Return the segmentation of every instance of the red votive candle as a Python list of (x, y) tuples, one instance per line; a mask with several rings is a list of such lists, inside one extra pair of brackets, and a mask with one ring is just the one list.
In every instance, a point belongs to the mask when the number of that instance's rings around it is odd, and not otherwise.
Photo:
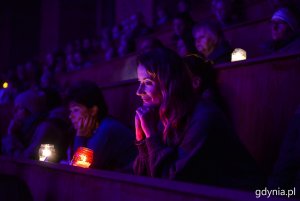
[(79, 147), (75, 153), (71, 162), (72, 167), (73, 166), (76, 166), (84, 168), (89, 168), (93, 161), (93, 150), (90, 149), (85, 147)]

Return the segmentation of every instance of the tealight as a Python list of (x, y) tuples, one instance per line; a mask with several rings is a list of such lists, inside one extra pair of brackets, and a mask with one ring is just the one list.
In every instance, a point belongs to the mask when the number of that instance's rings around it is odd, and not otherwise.
[(76, 166), (84, 168), (89, 168), (93, 161), (93, 150), (89, 149), (85, 147), (79, 147), (75, 153), (71, 162), (72, 167), (73, 166)]
[(39, 151), (39, 160), (42, 161), (53, 161), (55, 158), (55, 150), (54, 145), (48, 144), (41, 144)]
[(247, 56), (246, 51), (240, 48), (235, 48), (237, 49), (234, 49), (233, 53), (232, 51), (231, 60), (232, 62), (237, 61), (246, 60)]

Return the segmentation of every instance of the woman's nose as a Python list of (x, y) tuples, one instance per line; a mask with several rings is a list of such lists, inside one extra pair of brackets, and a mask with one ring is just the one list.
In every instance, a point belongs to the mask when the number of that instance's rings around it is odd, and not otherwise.
[(144, 89), (144, 85), (142, 84), (140, 84), (137, 90), (136, 95), (140, 96), (144, 94), (145, 93)]
[(69, 115), (69, 119), (71, 119), (72, 121), (73, 115), (71, 112)]

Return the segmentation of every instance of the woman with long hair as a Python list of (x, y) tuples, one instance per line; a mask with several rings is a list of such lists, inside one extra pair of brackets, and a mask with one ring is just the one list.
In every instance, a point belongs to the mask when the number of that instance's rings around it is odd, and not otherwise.
[(253, 172), (253, 162), (250, 157), (233, 134), (230, 126), (221, 110), (213, 103), (202, 99), (194, 90), (190, 73), (183, 61), (175, 52), (165, 48), (161, 48), (145, 52), (138, 56), (138, 63), (137, 72), (140, 85), (137, 91), (137, 95), (143, 100), (143, 105), (136, 110), (135, 124), (136, 128), (136, 144), (139, 150), (139, 154), (136, 159), (134, 165), (135, 174), (163, 178), (168, 178), (172, 179), (230, 187), (249, 188), (256, 184), (256, 172)]

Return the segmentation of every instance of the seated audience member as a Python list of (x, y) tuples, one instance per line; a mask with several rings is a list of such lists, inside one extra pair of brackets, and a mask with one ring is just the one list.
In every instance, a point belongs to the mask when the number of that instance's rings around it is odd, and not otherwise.
[(193, 42), (194, 40), (192, 33), (192, 30), (193, 22), (185, 16), (181, 14), (177, 14), (173, 19), (173, 31), (174, 33), (172, 37), (172, 41), (177, 43), (178, 38), (179, 39), (183, 39), (186, 41)]
[[(137, 68), (136, 59), (136, 55), (133, 55), (126, 59), (126, 60), (125, 64), (120, 73), (121, 73), (123, 79), (134, 79), (137, 77), (136, 72), (136, 66)], [(151, 37), (148, 36), (148, 37), (143, 38), (138, 41), (137, 50), (139, 52), (143, 52), (151, 50), (151, 49), (159, 47), (163, 47), (163, 45), (159, 39)]]
[(241, 0), (237, 1), (239, 0), (212, 0), (211, 5), (212, 11), (215, 17), (220, 24), (224, 27), (230, 26), (238, 23), (244, 20), (243, 11), (243, 4), (242, 6), (243, 1)]
[(13, 156), (21, 158), (34, 159), (38, 159), (38, 151), (41, 144), (53, 144), (56, 150), (57, 156), (55, 161), (59, 161), (61, 159), (65, 156), (65, 151), (62, 147), (64, 140), (65, 133), (56, 125), (47, 120), (47, 102), (45, 94), (39, 91), (35, 90), (27, 90), (17, 96), (15, 100), (14, 111), (14, 115), (12, 119), (8, 128), (7, 135), (3, 137), (2, 142), (2, 153), (5, 155)]
[(74, 144), (74, 152), (80, 147), (86, 147), (92, 149), (94, 152), (94, 158), (92, 166), (94, 168), (110, 170), (129, 171), (132, 169), (132, 162), (136, 155), (136, 150), (134, 144), (134, 135), (132, 131), (121, 123), (108, 115), (108, 109), (101, 91), (99, 87), (95, 83), (87, 81), (81, 81), (71, 87), (68, 93), (68, 98), (70, 113), (69, 117), (76, 132)]
[(267, 43), (265, 48), (267, 53), (282, 53), (296, 51), (300, 50), (300, 42), (299, 27), (299, 23), (294, 15), (289, 9), (285, 8), (281, 8), (274, 13), (272, 17), (271, 23), (272, 25), (271, 30), (272, 40), (268, 43)]
[(131, 32), (130, 36), (132, 40), (134, 40), (139, 37), (144, 36), (150, 33), (151, 31), (151, 30), (146, 24), (144, 21), (144, 17), (142, 13), (136, 13), (132, 15), (131, 14), (130, 21), (130, 26)]
[(191, 16), (191, 10), (192, 6), (190, 1), (188, 0), (179, 0), (177, 4), (177, 14), (181, 15), (182, 16), (193, 24), (194, 22)]
[(297, 15), (298, 21), (300, 16), (300, 14), (299, 16), (300, 6), (300, 1), (298, 0), (269, 0), (269, 2), (273, 9), (273, 12), (276, 11), (281, 8), (287, 8), (293, 10), (293, 12)]
[(168, 23), (170, 19), (170, 17), (169, 16), (166, 8), (162, 6), (158, 6), (157, 8), (156, 6), (156, 11), (155, 15), (156, 13), (155, 23), (155, 27), (160, 27)]
[(199, 53), (204, 55), (206, 59), (210, 60), (217, 64), (217, 63), (230, 62), (231, 60), (231, 54), (233, 50), (229, 43), (228, 42), (225, 38), (224, 34), (221, 27), (216, 23), (210, 22), (203, 22), (205, 23), (200, 23), (195, 26), (193, 30), (193, 34), (195, 39), (195, 45)]
[(222, 96), (217, 83), (217, 72), (213, 67), (213, 66), (210, 61), (205, 60), (203, 56), (195, 54), (189, 54), (191, 55), (187, 55), (183, 58), (184, 62), (187, 66), (191, 73), (193, 87), (196, 93), (200, 95), (202, 98), (214, 103), (220, 108), (221, 108), (224, 113), (229, 117), (229, 113), (226, 102), (225, 101)]
[(257, 176), (252, 160), (238, 141), (221, 110), (213, 103), (203, 99), (194, 91), (188, 70), (180, 57), (174, 52), (168, 49), (155, 49), (138, 56), (138, 65), (137, 72), (140, 85), (137, 91), (137, 95), (143, 100), (143, 105), (136, 110), (135, 124), (136, 128), (136, 144), (139, 150), (139, 154), (134, 163), (134, 170), (136, 175), (144, 175), (154, 177), (165, 178), (222, 186), (241, 188), (257, 188)]
[(156, 48), (164, 47), (164, 46), (160, 40), (156, 38), (152, 37), (146, 37), (142, 39), (141, 39), (138, 44), (138, 52), (145, 52), (153, 49)]
[(194, 41), (189, 41), (188, 39), (188, 41), (184, 39), (178, 39), (177, 42), (177, 53), (182, 57), (183, 57), (190, 54), (197, 54), (197, 49), (196, 49)]
[[(269, 179), (269, 188), (276, 189), (279, 187), (282, 189), (292, 189), (295, 187), (297, 190), (300, 189), (300, 107), (294, 117), (290, 123), (289, 127), (282, 144), (280, 152), (279, 157), (274, 167), (272, 176)], [(300, 197), (300, 195), (296, 193), (296, 197)]]

